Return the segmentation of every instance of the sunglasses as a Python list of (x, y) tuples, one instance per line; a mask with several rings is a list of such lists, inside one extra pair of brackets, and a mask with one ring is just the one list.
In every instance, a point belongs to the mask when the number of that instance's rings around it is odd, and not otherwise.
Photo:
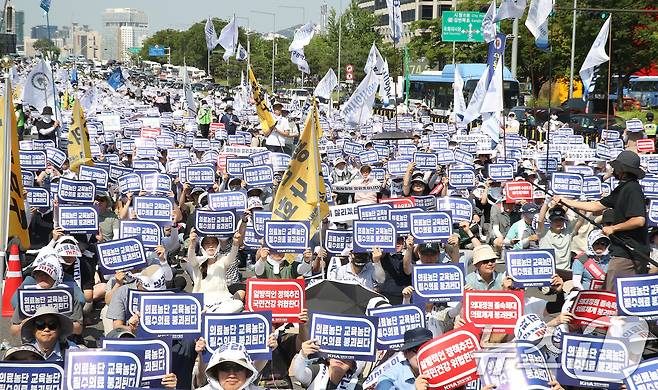
[(35, 321), (35, 326), (37, 330), (43, 330), (47, 328), (50, 330), (57, 330), (59, 327), (59, 323), (56, 321), (48, 321), (39, 320)]
[(219, 363), (218, 369), (221, 371), (234, 372), (238, 372), (246, 369), (242, 365), (232, 362), (225, 362), (220, 364)]
[(491, 264), (496, 262), (496, 259), (486, 259), (488, 260), (483, 260), (477, 263)]

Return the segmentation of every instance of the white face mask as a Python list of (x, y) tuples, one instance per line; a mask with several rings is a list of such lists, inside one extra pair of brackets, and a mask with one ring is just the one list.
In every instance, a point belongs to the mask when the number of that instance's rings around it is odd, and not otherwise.
[(43, 115), (42, 118), (43, 121), (46, 122), (50, 122), (51, 120), (51, 116), (49, 115)]
[(343, 169), (335, 169), (335, 171), (338, 175), (342, 175), (345, 171), (344, 167)]

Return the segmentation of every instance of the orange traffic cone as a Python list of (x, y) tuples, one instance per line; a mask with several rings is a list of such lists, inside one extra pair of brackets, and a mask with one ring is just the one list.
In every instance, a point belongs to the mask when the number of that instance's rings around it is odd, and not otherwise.
[(7, 270), (5, 277), (4, 288), (2, 296), (2, 317), (10, 317), (13, 315), (14, 309), (11, 303), (11, 298), (23, 282), (19, 253), (19, 247), (14, 243), (11, 247)]

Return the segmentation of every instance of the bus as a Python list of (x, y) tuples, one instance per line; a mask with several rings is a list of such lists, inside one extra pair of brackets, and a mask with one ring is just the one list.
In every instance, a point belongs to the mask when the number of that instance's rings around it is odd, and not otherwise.
[(629, 82), (628, 96), (639, 101), (642, 106), (648, 107), (652, 108), (658, 106), (658, 76), (639, 76), (635, 77), (632, 77)]
[[(437, 115), (448, 115), (453, 103), (453, 86), (455, 69), (453, 64), (449, 64), (444, 67), (442, 72), (424, 72), (420, 74), (413, 74), (409, 76), (410, 84), (409, 101), (413, 103), (417, 102), (426, 103)], [(464, 81), (464, 93), (467, 104), (479, 80), (487, 65), (483, 64), (474, 63), (472, 64), (458, 64), (461, 76)], [(506, 66), (503, 73), (504, 107), (508, 109), (519, 105), (519, 82), (511, 76), (511, 73)]]

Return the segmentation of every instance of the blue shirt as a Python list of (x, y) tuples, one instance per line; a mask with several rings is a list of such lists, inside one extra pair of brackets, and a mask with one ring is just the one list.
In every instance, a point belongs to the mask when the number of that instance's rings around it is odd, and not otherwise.
[(503, 286), (503, 282), (505, 277), (504, 273), (498, 273), (494, 271), (492, 280), (488, 283), (484, 280), (477, 270), (476, 270), (466, 275), (465, 279), (465, 283), (471, 287), (475, 290), (502, 290)]
[(407, 361), (403, 361), (394, 365), (387, 371), (382, 374), (377, 385), (376, 384), (375, 390), (415, 390), (415, 377), (408, 362)]

